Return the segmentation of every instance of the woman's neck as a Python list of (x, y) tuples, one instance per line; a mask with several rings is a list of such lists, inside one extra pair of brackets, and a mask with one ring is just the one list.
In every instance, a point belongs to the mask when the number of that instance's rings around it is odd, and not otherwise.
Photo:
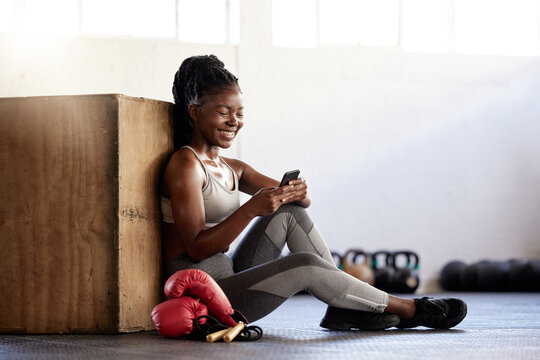
[(219, 158), (219, 152), (220, 148), (217, 146), (208, 144), (208, 142), (204, 139), (199, 138), (194, 136), (188, 145), (194, 149), (199, 154), (205, 156), (209, 160), (213, 161), (217, 161)]

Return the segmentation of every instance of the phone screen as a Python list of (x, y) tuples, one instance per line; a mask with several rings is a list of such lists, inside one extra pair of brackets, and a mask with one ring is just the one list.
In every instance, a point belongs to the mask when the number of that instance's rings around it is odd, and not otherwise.
[(279, 186), (281, 187), (288, 184), (289, 182), (290, 181), (298, 178), (300, 171), (301, 170), (293, 170), (285, 173), (283, 177)]

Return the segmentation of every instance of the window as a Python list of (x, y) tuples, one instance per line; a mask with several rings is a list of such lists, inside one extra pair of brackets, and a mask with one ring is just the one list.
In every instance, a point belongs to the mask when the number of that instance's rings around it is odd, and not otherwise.
[(24, 9), (21, 21), (21, 28), (23, 32), (42, 34), (66, 36), (73, 36), (77, 34), (78, 30), (78, 7), (77, 0), (52, 0), (48, 1), (32, 0), (26, 0), (24, 3)]
[(456, 51), (462, 53), (476, 54), (527, 55), (539, 55), (538, 0), (455, 0)]
[(320, 6), (320, 38), (322, 42), (336, 44), (357, 44), (381, 46), (396, 46), (398, 42), (399, 26), (399, 0), (319, 0)]
[(240, 35), (240, 13), (239, 0), (179, 0), (178, 9), (178, 37), (180, 41), (199, 43), (229, 43), (238, 44)]
[(395, 46), (398, 44), (399, 26), (399, 0), (358, 0), (360, 8), (358, 13), (359, 31), (359, 40), (362, 45), (387, 46)]
[(449, 5), (447, 0), (403, 0), (402, 21), (402, 45), (405, 50), (419, 52), (429, 52), (442, 53), (448, 51), (449, 31)]
[(13, 9), (13, 5), (12, 0), (0, 0), (0, 32), (7, 32), (12, 31), (13, 23), (12, 25)]
[(358, 15), (361, 11), (360, 4), (357, 0), (320, 0), (320, 38), (322, 42), (332, 44), (358, 44), (359, 40), (359, 26)]
[(82, 11), (83, 15), (82, 24), (82, 32), (89, 34), (127, 35), (171, 38), (175, 38), (176, 18), (176, 13), (175, 0), (156, 0), (152, 1), (140, 0), (82, 0)]
[(274, 0), (272, 3), (272, 21), (273, 41), (275, 46), (308, 48), (316, 46), (317, 40), (317, 25), (316, 0)]

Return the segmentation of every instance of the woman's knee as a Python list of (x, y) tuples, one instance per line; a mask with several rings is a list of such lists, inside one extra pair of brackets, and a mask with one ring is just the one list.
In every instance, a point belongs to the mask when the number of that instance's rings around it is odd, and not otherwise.
[(295, 203), (291, 203), (289, 204), (285, 204), (280, 206), (276, 213), (281, 213), (285, 212), (287, 213), (296, 214), (307, 215), (307, 212), (304, 207), (301, 206)]

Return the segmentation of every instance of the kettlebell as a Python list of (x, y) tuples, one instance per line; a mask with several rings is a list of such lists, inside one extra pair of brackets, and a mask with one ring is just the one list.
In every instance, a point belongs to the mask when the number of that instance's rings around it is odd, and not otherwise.
[[(419, 257), (414, 251), (398, 251), (393, 253), (393, 265), (395, 269), (395, 273), (392, 278), (391, 283), (391, 288), (392, 292), (401, 293), (414, 293), (419, 285), (419, 277), (417, 273), (419, 266)], [(405, 266), (398, 266), (398, 257), (405, 257), (406, 261)]]
[(371, 254), (372, 258), (372, 268), (374, 272), (375, 282), (374, 286), (379, 289), (386, 292), (391, 292), (391, 280), (395, 272), (392, 261), (392, 252), (385, 250), (381, 250), (375, 252)]
[[(374, 285), (375, 281), (373, 270), (371, 269), (370, 262), (370, 255), (363, 251), (358, 251), (354, 253), (352, 260), (354, 264), (358, 264), (358, 269), (361, 273), (359, 279), (371, 285)], [(364, 261), (360, 263), (356, 260), (360, 257), (363, 257)]]
[[(369, 264), (369, 256), (363, 250), (357, 249), (349, 249), (344, 255), (342, 259), (343, 269), (344, 271), (360, 280), (368, 283), (372, 285), (374, 284), (374, 279), (373, 272)], [(355, 263), (356, 259), (361, 256), (364, 256), (364, 263), (360, 264)], [(351, 258), (351, 260), (348, 259)]]
[(333, 251), (331, 251), (332, 258), (333, 258), (335, 263), (338, 268), (338, 269), (343, 270), (343, 260), (342, 256), (338, 253)]

